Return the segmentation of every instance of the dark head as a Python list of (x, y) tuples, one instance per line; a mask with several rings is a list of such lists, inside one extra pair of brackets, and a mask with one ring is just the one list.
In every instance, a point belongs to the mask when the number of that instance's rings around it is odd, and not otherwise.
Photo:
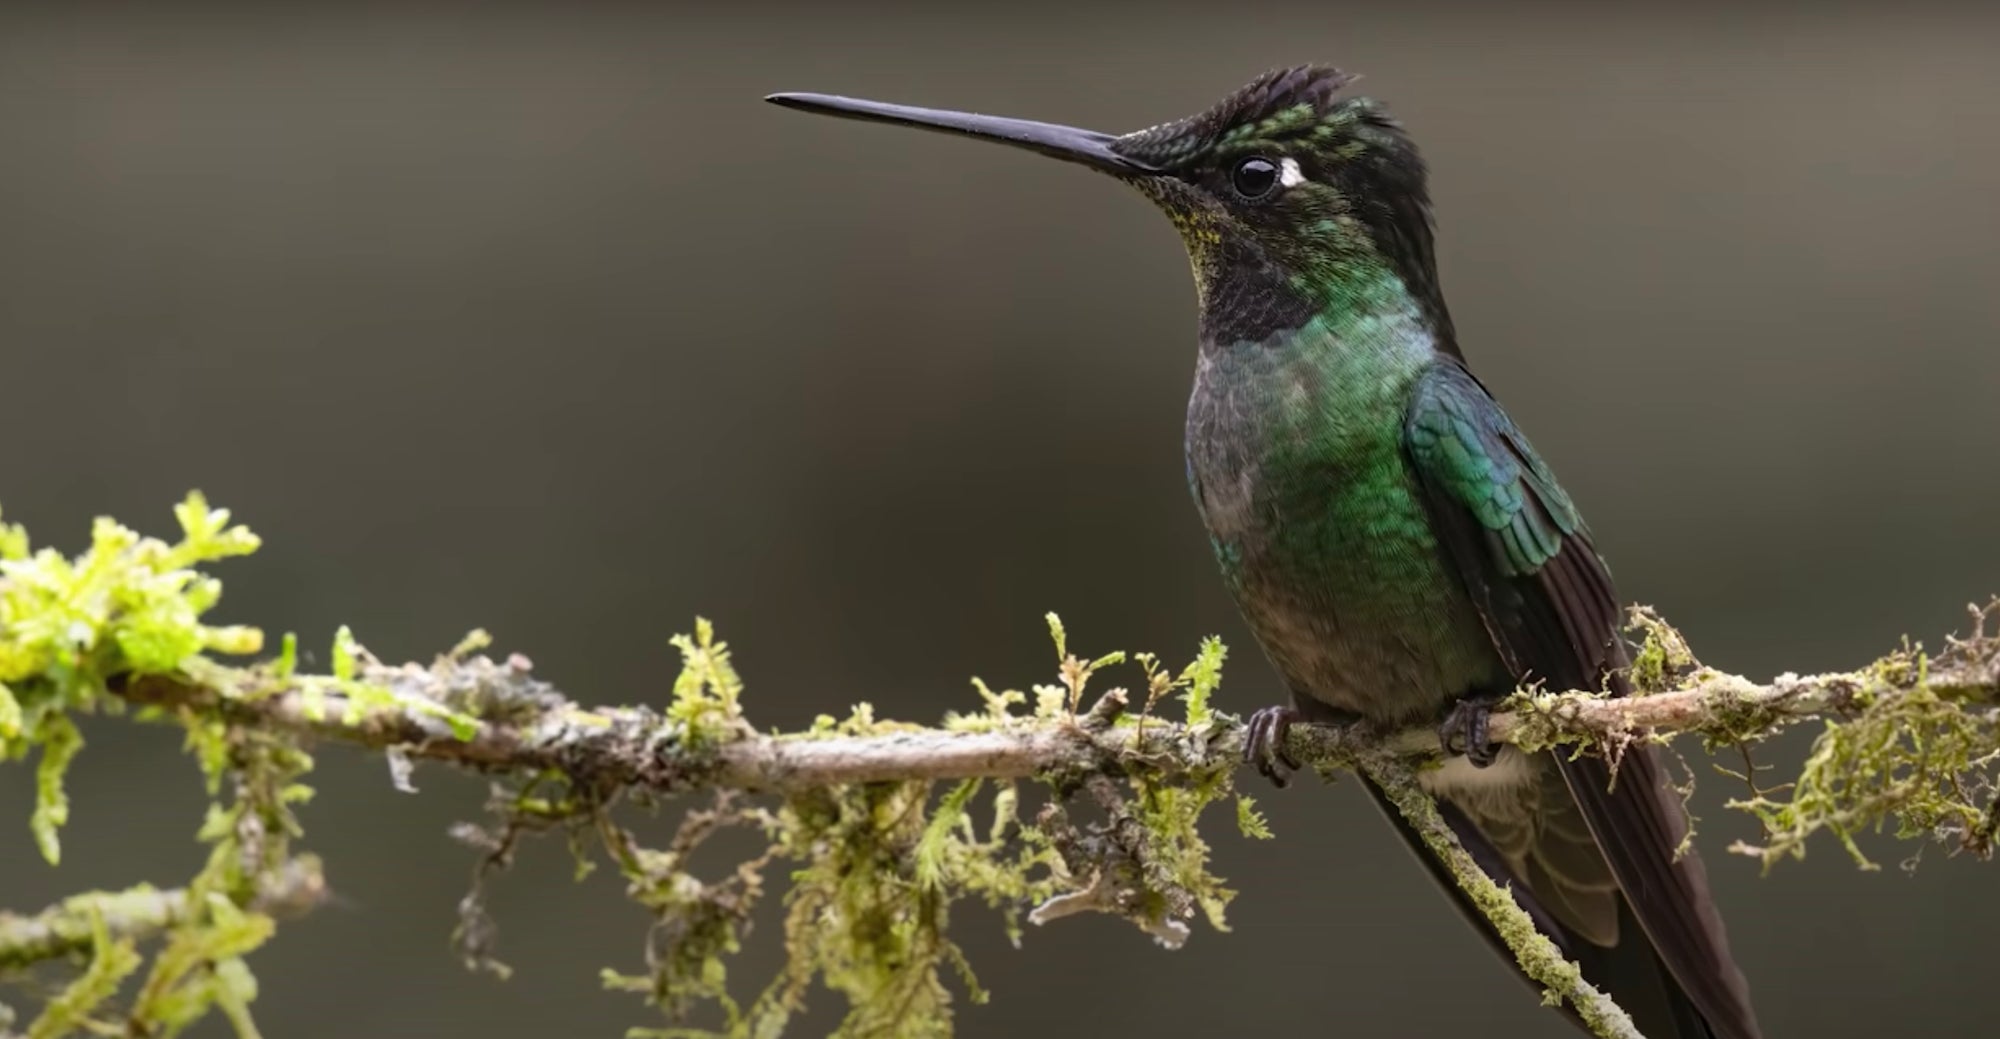
[(1162, 207), (1180, 231), (1193, 261), (1206, 319), (1228, 326), (1232, 338), (1251, 337), (1326, 309), (1371, 305), (1368, 298), (1400, 289), (1420, 309), (1442, 349), (1453, 350), (1451, 323), (1437, 284), (1425, 166), (1414, 144), (1379, 104), (1365, 97), (1342, 97), (1339, 91), (1355, 78), (1329, 67), (1304, 66), (1267, 73), (1201, 114), (1120, 136), (1056, 125), (807, 94), (772, 94), (773, 103), (810, 111), (951, 132), (1019, 146), (1097, 169), (1132, 184)]

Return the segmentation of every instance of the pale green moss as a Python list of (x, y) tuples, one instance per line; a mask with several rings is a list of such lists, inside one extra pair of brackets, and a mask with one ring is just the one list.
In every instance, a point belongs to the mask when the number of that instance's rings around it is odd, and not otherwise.
[(109, 1027), (98, 1022), (95, 1017), (101, 1007), (115, 996), (121, 983), (144, 963), (131, 939), (112, 939), (101, 914), (93, 914), (91, 921), (91, 954), (85, 970), (50, 1001), (26, 1032), (27, 1039), (54, 1039), (84, 1030), (96, 1031)]
[(1223, 665), (1228, 652), (1219, 638), (1211, 636), (1203, 641), (1196, 659), (1180, 674), (1173, 686), (1183, 689), (1186, 706), (1185, 724), (1191, 728), (1199, 728), (1211, 722), (1214, 718), (1209, 702), (1220, 683)]
[[(997, 692), (976, 678), (977, 708), (945, 718), (950, 731), (1064, 731), (1096, 759), (1027, 781), (888, 782), (825, 787), (760, 803), (728, 794), (688, 816), (667, 845), (652, 849), (616, 820), (626, 806), (654, 809), (662, 795), (630, 786), (633, 768), (605, 769), (585, 754), (496, 782), (493, 824), (456, 831), (486, 854), (455, 938), (468, 963), (501, 973), (482, 888), (529, 834), (562, 832), (582, 874), (608, 859), (653, 921), (638, 970), (604, 973), (606, 986), (643, 994), (669, 1024), (634, 1034), (772, 1039), (801, 1012), (817, 983), (847, 1002), (839, 1037), (947, 1036), (961, 1004), (986, 998), (949, 929), (955, 909), (984, 903), (1018, 943), (1022, 914), (1039, 923), (1081, 910), (1116, 913), (1169, 946), (1185, 941), (1197, 913), (1221, 930), (1232, 891), (1213, 872), (1200, 824), (1210, 805), (1227, 801), (1242, 835), (1269, 838), (1267, 821), (1234, 785), (1238, 721), (1213, 707), (1227, 651), (1211, 637), (1188, 665), (1173, 671), (1152, 654), (1075, 655), (1060, 617), (1048, 614), (1055, 680)], [(660, 791), (698, 784), (729, 743), (756, 734), (743, 713), (743, 678), (706, 620), (672, 641), (682, 665), (664, 709), (579, 710), (511, 664), (470, 657), (491, 641), (476, 631), (429, 669), (382, 667), (345, 627), (334, 638), (328, 675), (300, 675), (294, 637), (264, 666), (228, 667), (212, 655), (256, 651), (262, 638), (252, 629), (203, 625), (221, 587), (196, 567), (255, 549), (255, 537), (194, 495), (176, 509), (183, 536), (171, 545), (99, 520), (88, 551), (72, 560), (31, 548), (22, 530), (0, 523), (0, 760), (39, 755), (31, 832), (53, 862), (68, 809), (60, 778), (81, 745), (75, 714), (122, 707), (110, 684), (156, 674), (202, 691), (201, 707), (147, 708), (146, 715), (178, 723), (215, 799), (199, 834), (211, 851), (127, 1009), (111, 1011), (121, 981), (147, 965), (136, 943), (96, 933), (82, 975), (46, 1005), (28, 1034), (46, 1038), (82, 1030), (171, 1036), (215, 1010), (250, 1037), (256, 985), (244, 958), (272, 935), (273, 919), (255, 908), (258, 889), (290, 864), (310, 760), (295, 738), (227, 723), (263, 698), (288, 692), (327, 727), (425, 719), (424, 732), (470, 739), (483, 723), (518, 726), (529, 740), (585, 728), (600, 733)], [(1933, 660), (1910, 648), (1878, 663), (1824, 729), (1797, 784), (1739, 802), (1770, 829), (1765, 861), (1800, 852), (1811, 834), (1830, 831), (1860, 858), (1854, 836), (1893, 819), (1902, 836), (1941, 835), (1984, 854), (1993, 844), (2000, 720), (1931, 680)], [(783, 969), (740, 1002), (729, 969), (774, 866), (786, 871)], [(1632, 676), (1639, 693), (1662, 692), (1703, 676), (1684, 639), (1644, 611)], [(1489, 883), (1470, 894), (1551, 990), (1574, 991), (1573, 967), (1534, 943), (1513, 900)], [(1583, 743), (1558, 731), (1567, 705), (1591, 694), (1528, 691), (1511, 700), (1525, 744)], [(785, 738), (808, 739), (921, 731), (861, 704)], [(1773, 728), (1767, 707), (1721, 703), (1699, 730), (1714, 742), (1755, 741)], [(727, 828), (755, 834), (760, 850), (729, 868), (697, 869), (694, 852)], [(1139, 698), (1114, 688), (1085, 707), (1100, 674), (1135, 664)], [(1954, 665), (1995, 648), (1982, 629), (1941, 657)], [(1184, 707), (1179, 723), (1154, 713), (1176, 696)], [(1436, 822), (1419, 795), (1403, 811)], [(1351, 745), (1330, 761), (1356, 761)]]
[(697, 749), (724, 741), (747, 731), (740, 704), (742, 682), (733, 665), (727, 645), (715, 639), (712, 625), (705, 618), (697, 618), (694, 635), (675, 635), (671, 641), (683, 656), (683, 667), (674, 684), (667, 718), (685, 727), (684, 744)]
[(1633, 654), (1633, 661), (1629, 672), (1634, 692), (1641, 695), (1666, 691), (1676, 687), (1683, 677), (1699, 666), (1684, 637), (1649, 607), (1635, 606), (1628, 612), (1627, 630), (1640, 635), (1640, 643)]
[(51, 713), (44, 716), (36, 734), (40, 742), (41, 756), (36, 769), (36, 804), (30, 819), (30, 830), (43, 857), (52, 865), (60, 861), (60, 828), (68, 822), (69, 802), (63, 783), (67, 768), (84, 744), (81, 733), (66, 715)]
[[(584, 873), (600, 848), (655, 920), (642, 975), (606, 974), (606, 984), (643, 992), (674, 1020), (712, 1005), (727, 1036), (776, 1036), (818, 981), (847, 1000), (842, 1037), (948, 1035), (958, 1001), (986, 998), (948, 929), (953, 909), (969, 900), (994, 909), (1015, 941), (1026, 909), (1103, 885), (1115, 873), (1114, 898), (1093, 907), (1127, 915), (1157, 935), (1199, 910), (1220, 928), (1230, 891), (1212, 874), (1197, 823), (1208, 804), (1232, 798), (1243, 831), (1267, 836), (1262, 817), (1230, 788), (1233, 761), (1215, 757), (1195, 777), (1130, 774), (1108, 820), (1076, 825), (1058, 807), (1078, 777), (1045, 777), (1053, 800), (1034, 821), (1021, 818), (1019, 784), (964, 781), (940, 793), (922, 781), (844, 786), (791, 796), (771, 810), (725, 800), (689, 817), (667, 848), (649, 849), (612, 818), (619, 801), (651, 798), (584, 771), (551, 770), (501, 785), (495, 827), (460, 832), (488, 851), (481, 877), (509, 861), (522, 835), (564, 831)], [(254, 629), (204, 625), (221, 587), (196, 567), (255, 549), (256, 538), (194, 495), (175, 510), (183, 536), (171, 545), (101, 519), (88, 550), (73, 560), (30, 548), (19, 527), (0, 527), (0, 743), (7, 759), (39, 752), (33, 833), (53, 862), (68, 809), (60, 778), (82, 744), (73, 714), (122, 707), (108, 685), (155, 674), (208, 689), (218, 702), (253, 702), (290, 689), (308, 720), (362, 726), (374, 715), (430, 717), (459, 739), (472, 736), (481, 720), (532, 723), (559, 703), (461, 678), (462, 658), (487, 644), (477, 631), (432, 669), (460, 692), (439, 700), (407, 693), (343, 626), (333, 639), (327, 675), (299, 674), (297, 639), (287, 635), (275, 659), (257, 668), (226, 667), (207, 654), (255, 652), (262, 638)], [(121, 980), (148, 965), (130, 940), (99, 942), (86, 973), (44, 1009), (31, 1034), (48, 1037), (107, 1026), (171, 1036), (216, 1010), (243, 1036), (256, 1035), (249, 1009), (257, 990), (244, 958), (271, 936), (275, 921), (252, 907), (259, 884), (284, 868), (300, 829), (293, 809), (312, 794), (300, 781), (313, 762), (291, 737), (236, 728), (215, 715), (183, 708), (174, 716), (216, 800), (199, 832), (211, 851), (117, 1026), (105, 1014)], [(673, 640), (683, 664), (649, 746), (698, 768), (704, 754), (750, 733), (730, 652), (705, 620)], [(998, 693), (977, 682), (982, 711), (950, 720), (951, 727), (997, 729), (1023, 725), (1123, 726), (1121, 693), (1080, 714), (1093, 678), (1128, 661), (1126, 653), (1076, 656), (1058, 616), (1047, 618), (1057, 653), (1056, 681)], [(786, 968), (746, 1005), (731, 997), (727, 965), (764, 890), (764, 869), (778, 858), (787, 861)], [(1220, 642), (1210, 639), (1192, 664), (1172, 675), (1151, 654), (1138, 657), (1149, 710), (1170, 694), (1184, 697), (1189, 727), (1161, 727), (1158, 739), (1204, 739), (1228, 721), (1209, 707), (1224, 657)], [(746, 826), (766, 838), (766, 851), (711, 880), (696, 875), (689, 858), (714, 830)], [(492, 924), (475, 889), (456, 936), (469, 963), (495, 970)], [(866, 703), (801, 735), (877, 735), (916, 727), (878, 719)], [(660, 1035), (695, 1034), (678, 1024)]]
[(728, 992), (727, 958), (740, 950), (742, 933), (763, 894), (763, 871), (771, 853), (742, 863), (719, 880), (705, 883), (690, 873), (688, 860), (707, 838), (724, 827), (750, 827), (772, 834), (776, 821), (764, 810), (737, 805), (734, 798), (724, 794), (713, 809), (689, 813), (668, 848), (656, 850), (641, 847), (630, 832), (598, 819), (607, 850), (627, 879), (629, 896), (652, 912), (656, 920), (646, 946), (647, 975), (624, 975), (608, 969), (601, 973), (606, 988), (643, 993), (671, 1017), (681, 1017), (702, 1001), (715, 1001), (723, 1009), (726, 1032), (740, 1032), (745, 1025), (741, 1008)]
[(2000, 778), (1994, 772), (2000, 761), (2000, 718), (1992, 709), (1974, 709), (1940, 694), (1927, 680), (1933, 660), (1918, 647), (1910, 646), (1874, 664), (1875, 683), (1857, 689), (1852, 699), (1859, 712), (1843, 720), (1826, 719), (1800, 772), (1782, 796), (1763, 794), (1730, 802), (1759, 819), (1766, 832), (1761, 844), (1739, 844), (1736, 849), (1759, 857), (1767, 868), (1784, 857), (1803, 857), (1808, 840), (1820, 831), (1834, 836), (1863, 870), (1878, 868), (1856, 843), (1859, 835), (1893, 826), (1898, 839), (1938, 838), (1955, 848), (1990, 854)]
[(1237, 822), (1239, 831), (1245, 837), (1267, 840), (1276, 836), (1270, 829), (1267, 820), (1255, 806), (1253, 799), (1247, 795), (1239, 794), (1236, 799)]
[[(37, 753), (36, 802), (29, 829), (51, 865), (60, 859), (59, 833), (70, 812), (62, 777), (83, 745), (74, 714), (124, 709), (108, 684), (149, 675), (224, 674), (209, 654), (254, 654), (263, 641), (256, 628), (207, 625), (201, 618), (219, 602), (222, 585), (197, 567), (255, 551), (259, 539), (194, 493), (173, 509), (182, 533), (176, 542), (145, 537), (109, 519), (96, 520), (88, 549), (71, 560), (48, 548), (33, 552), (19, 526), (0, 526), (0, 761)], [(186, 909), (166, 924), (163, 943), (130, 1006), (110, 1025), (106, 1009), (122, 982), (147, 962), (131, 938), (110, 939), (99, 927), (85, 972), (43, 1007), (27, 1034), (44, 1039), (83, 1030), (173, 1036), (216, 1009), (245, 1037), (257, 1034), (247, 1009), (257, 990), (242, 957), (266, 940), (274, 926), (270, 916), (248, 910), (263, 883), (284, 868), (299, 830), (291, 808), (311, 795), (297, 780), (310, 768), (310, 758), (284, 738), (235, 730), (215, 718), (187, 713), (176, 716), (212, 793), (228, 795), (211, 806), (198, 837), (212, 846), (206, 864), (190, 884)], [(117, 896), (103, 896), (105, 908), (118, 909)]]
[(229, 527), (229, 510), (211, 509), (199, 494), (192, 494), (174, 510), (183, 535), (175, 544), (142, 536), (106, 517), (95, 521), (89, 548), (73, 560), (47, 547), (31, 553), (26, 532), (16, 525), (0, 525), (0, 761), (17, 760), (38, 749), (37, 799), (31, 826), (38, 847), (52, 864), (60, 858), (59, 831), (68, 814), (62, 775), (83, 744), (69, 713), (119, 708), (120, 702), (107, 696), (105, 681), (116, 673), (171, 673), (206, 652), (253, 653), (261, 646), (261, 634), (253, 628), (205, 625), (200, 618), (220, 600), (221, 584), (194, 567), (255, 551), (259, 540), (243, 526)]
[[(1751, 794), (1728, 803), (1758, 820), (1765, 834), (1758, 842), (1736, 842), (1731, 850), (1759, 858), (1767, 869), (1785, 857), (1801, 858), (1814, 835), (1831, 835), (1864, 870), (1877, 868), (1858, 843), (1863, 834), (1891, 829), (1900, 840), (1934, 838), (1952, 850), (1991, 855), (2000, 819), (2000, 712), (1979, 698), (1990, 691), (1990, 674), (2000, 666), (2000, 638), (1987, 631), (2000, 606), (1973, 610), (1973, 631), (1935, 658), (1910, 642), (1859, 671), (1816, 676), (1809, 680), (1781, 676), (1778, 684), (1807, 682), (1830, 709), (1800, 771), (1792, 781), (1760, 786), (1749, 750), (1798, 718), (1785, 710), (1783, 698), (1701, 666), (1678, 631), (1647, 609), (1634, 608), (1631, 627), (1642, 637), (1631, 670), (1638, 696), (1699, 686), (1704, 692), (1699, 714), (1687, 727), (1710, 749), (1739, 748), (1746, 770), (1719, 769), (1751, 786)], [(1588, 692), (1549, 693), (1530, 688), (1517, 692), (1501, 705), (1514, 716), (1513, 743), (1527, 751), (1567, 745), (1568, 753), (1623, 751), (1622, 739), (1659, 739), (1639, 732), (1589, 741), (1565, 724), (1577, 706), (1599, 698)], [(1684, 799), (1692, 792), (1692, 771), (1680, 790)], [(1938, 672), (1951, 676), (1942, 688), (1933, 679)]]
[(1496, 932), (1525, 974), (1543, 987), (1543, 1003), (1553, 1006), (1567, 1000), (1593, 1034), (1604, 1036), (1637, 1035), (1636, 1028), (1623, 1010), (1585, 984), (1579, 965), (1569, 960), (1539, 929), (1507, 888), (1495, 882), (1456, 840), (1433, 799), (1422, 790), (1413, 772), (1400, 760), (1372, 754), (1360, 762), (1363, 769), (1424, 842), (1430, 853), (1443, 863), (1461, 891)]
[[(575, 777), (545, 775), (498, 799), (498, 824), (463, 834), (486, 851), (489, 865), (505, 865), (522, 834), (563, 829), (583, 856), (579, 835), (593, 835), (627, 879), (629, 893), (656, 917), (641, 972), (604, 971), (605, 986), (644, 995), (674, 1023), (631, 1033), (661, 1039), (776, 1036), (804, 1008), (816, 982), (842, 997), (848, 1008), (836, 1036), (948, 1036), (960, 1002), (987, 998), (949, 929), (954, 910), (971, 900), (998, 912), (1008, 936), (1020, 942), (1023, 912), (1089, 891), (1107, 894), (1084, 907), (1126, 915), (1152, 934), (1185, 937), (1184, 917), (1201, 911), (1219, 928), (1231, 892), (1208, 869), (1209, 849), (1197, 829), (1206, 806), (1229, 798), (1246, 833), (1270, 832), (1247, 798), (1236, 798), (1230, 784), (1234, 760), (1218, 755), (1195, 782), (1132, 775), (1111, 819), (1078, 825), (1059, 806), (1076, 777), (1044, 777), (1053, 798), (1033, 821), (1021, 818), (1019, 784), (968, 780), (945, 785), (908, 781), (828, 787), (786, 797), (770, 812), (726, 798), (714, 808), (691, 813), (669, 846), (650, 850), (610, 818), (619, 791), (580, 788)], [(1077, 715), (1094, 677), (1128, 659), (1117, 652), (1086, 659), (1072, 653), (1059, 617), (1048, 620), (1057, 655), (1057, 681), (1038, 686), (1035, 697), (974, 682), (983, 709), (948, 719), (950, 729), (985, 731), (1051, 723), (1085, 725), (1133, 724), (1100, 709)], [(741, 714), (741, 681), (706, 624), (675, 642), (684, 659), (660, 743), (707, 747), (750, 731)], [(729, 967), (751, 914), (765, 894), (765, 872), (778, 860), (789, 870), (784, 932), (787, 965), (747, 1003), (731, 992)], [(1223, 647), (1210, 639), (1195, 662), (1170, 679), (1150, 655), (1141, 665), (1154, 698), (1184, 690), (1204, 732), (1221, 721), (1206, 705), (1220, 677)], [(691, 868), (692, 852), (717, 829), (752, 828), (767, 838), (763, 853), (711, 879)], [(800, 738), (883, 735), (916, 727), (878, 719), (865, 702), (841, 718), (823, 714)], [(476, 888), (459, 935), (471, 963), (491, 966), (492, 928)], [(710, 1028), (689, 1022), (718, 1017)]]

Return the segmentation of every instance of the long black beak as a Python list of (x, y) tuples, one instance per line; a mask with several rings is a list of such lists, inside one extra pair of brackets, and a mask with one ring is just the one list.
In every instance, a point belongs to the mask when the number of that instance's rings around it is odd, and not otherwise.
[(781, 93), (767, 96), (766, 101), (788, 108), (846, 118), (887, 123), (961, 135), (1013, 145), (1115, 174), (1135, 175), (1156, 172), (1154, 168), (1116, 153), (1110, 146), (1117, 138), (1108, 134), (1042, 122), (915, 107), (811, 93)]

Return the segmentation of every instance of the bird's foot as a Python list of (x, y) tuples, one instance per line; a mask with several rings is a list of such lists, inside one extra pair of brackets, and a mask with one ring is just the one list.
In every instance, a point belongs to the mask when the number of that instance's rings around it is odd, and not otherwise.
[(1461, 755), (1476, 768), (1489, 767), (1497, 758), (1502, 747), (1488, 738), (1490, 718), (1500, 698), (1487, 696), (1471, 696), (1459, 700), (1450, 710), (1438, 730), (1441, 745), (1446, 756)]
[(1292, 724), (1303, 720), (1303, 714), (1294, 706), (1271, 706), (1259, 710), (1251, 715), (1246, 725), (1244, 759), (1281, 790), (1290, 784), (1289, 773), (1302, 767), (1285, 746), (1286, 737)]

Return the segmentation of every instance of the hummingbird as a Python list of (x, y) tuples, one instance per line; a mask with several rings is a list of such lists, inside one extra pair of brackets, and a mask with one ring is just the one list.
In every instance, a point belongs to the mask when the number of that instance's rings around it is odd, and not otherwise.
[[(1111, 175), (1152, 201), (1176, 226), (1192, 262), (1200, 328), (1183, 444), (1187, 480), (1227, 588), (1290, 697), (1249, 717), (1246, 757), (1279, 786), (1298, 765), (1283, 748), (1290, 725), (1307, 722), (1437, 726), (1445, 761), (1419, 776), (1470, 855), (1515, 897), (1542, 931), (1652, 1039), (1759, 1039), (1760, 1030), (1699, 857), (1676, 852), (1688, 828), (1684, 808), (1652, 746), (1633, 747), (1616, 767), (1602, 757), (1523, 751), (1488, 741), (1488, 720), (1496, 702), (1525, 683), (1629, 695), (1629, 647), (1620, 634), (1620, 599), (1576, 505), (1514, 422), (1469, 368), (1439, 285), (1426, 166), (1412, 138), (1380, 102), (1345, 91), (1355, 77), (1325, 65), (1269, 71), (1199, 114), (1120, 135), (1033, 121), (805, 93), (772, 94), (767, 101), (807, 112), (928, 129), (1024, 148)], [(1512, 961), (1499, 937), (1377, 789), (1363, 781), (1394, 827), (1498, 953)]]

